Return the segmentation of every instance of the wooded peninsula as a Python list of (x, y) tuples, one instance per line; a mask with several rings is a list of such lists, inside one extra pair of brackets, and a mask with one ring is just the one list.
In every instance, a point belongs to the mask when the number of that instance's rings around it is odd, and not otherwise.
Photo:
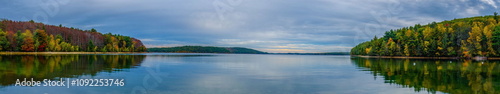
[(103, 34), (92, 28), (91, 30), (82, 30), (77, 28), (69, 27), (65, 27), (61, 25), (57, 26), (34, 22), (33, 20), (27, 22), (6, 20), (5, 18), (0, 21), (0, 51), (9, 52), (143, 52), (147, 50), (140, 40), (127, 36), (117, 34), (113, 34), (109, 33)]
[(361, 43), (351, 49), (350, 55), (373, 56), (395, 56), (418, 57), (458, 57), (462, 58), (483, 57), (500, 57), (500, 29), (499, 18), (496, 12), (494, 15), (482, 16), (449, 20), (451, 21), (434, 22), (424, 25), (417, 24), (413, 26), (387, 31), (383, 37), (379, 37), (375, 36), (372, 40)]
[(177, 47), (172, 47), (154, 48), (147, 48), (148, 52), (158, 52), (177, 53), (226, 53), (243, 54), (267, 54), (267, 52), (264, 52), (252, 49), (240, 47), (223, 47), (205, 46), (181, 46)]

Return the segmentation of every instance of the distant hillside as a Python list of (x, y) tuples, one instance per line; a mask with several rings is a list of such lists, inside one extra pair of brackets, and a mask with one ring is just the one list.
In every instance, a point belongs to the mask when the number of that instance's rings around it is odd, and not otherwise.
[(32, 52), (43, 52), (47, 51), (54, 52), (69, 52), (78, 51), (101, 52), (139, 52), (146, 51), (146, 48), (140, 40), (126, 36), (116, 34), (106, 33), (108, 34), (103, 34), (94, 29), (88, 30), (81, 30), (77, 28), (70, 27), (70, 28), (59, 25), (60, 26), (48, 25), (31, 21), (27, 22), (6, 20), (4, 19), (0, 21), (0, 51), (9, 51)]
[(148, 48), (148, 52), (161, 52), (180, 53), (229, 53), (246, 54), (266, 54), (266, 52), (264, 52), (252, 49), (239, 47), (222, 47), (204, 46), (181, 46), (179, 47), (160, 48)]
[(500, 56), (500, 29), (499, 18), (496, 12), (494, 15), (465, 18), (450, 20), (452, 21), (433, 22), (426, 25), (422, 25), (418, 24), (413, 26), (387, 31), (384, 36), (379, 38), (375, 36), (372, 40), (362, 43), (352, 48), (351, 53), (353, 55), (389, 56), (406, 56), (429, 57), (464, 57), (468, 58), (478, 56), (496, 57)]

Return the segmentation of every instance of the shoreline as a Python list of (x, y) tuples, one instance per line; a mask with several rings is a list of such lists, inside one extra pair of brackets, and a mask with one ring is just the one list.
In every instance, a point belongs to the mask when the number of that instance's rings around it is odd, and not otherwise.
[(463, 59), (480, 60), (500, 60), (500, 57), (473, 57), (469, 58), (461, 57), (420, 57), (404, 56), (372, 56), (356, 55), (349, 55), (352, 57), (369, 58), (378, 58), (395, 59)]

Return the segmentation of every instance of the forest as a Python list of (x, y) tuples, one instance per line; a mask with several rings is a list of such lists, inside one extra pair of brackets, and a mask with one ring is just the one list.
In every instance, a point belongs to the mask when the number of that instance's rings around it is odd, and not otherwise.
[(109, 33), (103, 34), (92, 28), (91, 30), (83, 30), (76, 28), (72, 27), (68, 28), (61, 25), (57, 26), (34, 22), (33, 20), (27, 22), (7, 20), (8, 19), (2, 19), (0, 22), (0, 51), (19, 52), (143, 52), (147, 50), (140, 40), (127, 36), (117, 34), (113, 34)]
[(500, 27), (498, 14), (495, 11), (494, 15), (472, 17), (468, 18), (455, 19), (450, 21), (434, 22), (424, 25), (417, 24), (413, 26), (387, 31), (383, 37), (379, 37), (375, 36), (372, 40), (361, 43), (351, 49), (351, 55), (387, 56), (406, 56), (429, 57), (462, 57), (467, 58), (479, 56), (482, 57), (496, 57), (500, 56)]
[(148, 52), (161, 52), (180, 53), (228, 53), (245, 54), (266, 54), (266, 52), (264, 52), (252, 49), (239, 47), (222, 47), (204, 46), (181, 46), (179, 47), (160, 48), (147, 48)]

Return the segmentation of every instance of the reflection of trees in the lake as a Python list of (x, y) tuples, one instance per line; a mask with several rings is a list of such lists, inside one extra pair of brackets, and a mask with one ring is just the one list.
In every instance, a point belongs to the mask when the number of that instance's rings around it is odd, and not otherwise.
[(424, 90), (435, 93), (437, 91), (445, 92), (455, 94), (471, 94), (484, 93), (489, 94), (496, 93), (500, 93), (500, 70), (500, 62), (496, 61), (486, 61), (456, 60), (425, 60), (391, 59), (375, 59), (353, 58), (352, 61), (357, 66), (371, 72), (375, 76), (379, 75), (384, 77), (385, 83), (398, 84), (404, 87), (416, 88), (414, 89), (419, 92)]
[(24, 78), (32, 78), (39, 81), (45, 79), (52, 79), (70, 77), (77, 77), (83, 75), (95, 75), (100, 72), (108, 72), (119, 71), (125, 69), (132, 68), (139, 65), (143, 60), (147, 56), (141, 55), (0, 55), (0, 85), (2, 86), (13, 85), (17, 79), (24, 80)]

